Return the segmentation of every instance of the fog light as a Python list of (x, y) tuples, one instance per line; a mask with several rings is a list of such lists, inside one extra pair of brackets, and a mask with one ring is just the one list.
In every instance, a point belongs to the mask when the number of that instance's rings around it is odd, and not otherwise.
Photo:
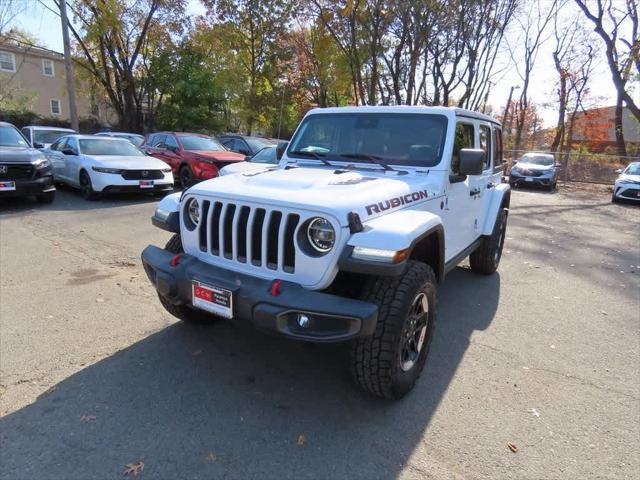
[(297, 319), (297, 324), (302, 328), (308, 328), (310, 324), (310, 320), (308, 316), (304, 314), (298, 314)]

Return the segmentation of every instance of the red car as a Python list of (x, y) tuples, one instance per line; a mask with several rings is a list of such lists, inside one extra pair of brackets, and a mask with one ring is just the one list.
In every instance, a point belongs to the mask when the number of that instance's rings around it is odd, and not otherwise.
[(229, 151), (217, 141), (207, 135), (181, 132), (161, 132), (150, 134), (140, 148), (149, 155), (163, 160), (171, 166), (175, 177), (184, 189), (199, 181), (217, 177), (219, 169), (229, 164), (245, 160), (245, 156), (240, 154)]

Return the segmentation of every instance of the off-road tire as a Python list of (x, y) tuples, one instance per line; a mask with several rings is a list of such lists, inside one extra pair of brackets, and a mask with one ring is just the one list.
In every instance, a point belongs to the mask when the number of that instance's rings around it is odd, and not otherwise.
[(497, 217), (492, 234), (483, 237), (480, 244), (476, 250), (470, 255), (469, 260), (472, 271), (486, 275), (493, 274), (498, 268), (500, 261), (505, 238), (508, 214), (506, 209), (501, 208)]
[[(406, 274), (400, 277), (374, 277), (364, 287), (361, 299), (374, 303), (378, 306), (378, 319), (375, 332), (372, 336), (355, 340), (351, 346), (350, 359), (351, 372), (357, 384), (369, 394), (387, 399), (399, 399), (411, 390), (424, 367), (433, 335), (436, 317), (437, 297), (436, 277), (431, 267), (423, 263), (410, 260)], [(407, 372), (401, 366), (405, 336), (411, 327), (409, 314), (414, 302), (421, 294), (425, 294), (428, 305), (426, 333), (416, 361)]]
[[(158, 294), (159, 299), (162, 305), (170, 314), (179, 319), (188, 323), (197, 324), (210, 324), (220, 319), (217, 316), (201, 311), (192, 308), (185, 305), (175, 305), (162, 295)], [(175, 254), (184, 253), (183, 247), (182, 246), (180, 234), (174, 234), (165, 246), (165, 250)]]
[(50, 191), (52, 192), (47, 192), (39, 195), (36, 197), (38, 202), (42, 204), (52, 204), (55, 198), (55, 191)]
[(86, 200), (91, 201), (99, 199), (99, 194), (93, 190), (90, 175), (84, 170), (80, 172), (79, 180), (81, 196)]

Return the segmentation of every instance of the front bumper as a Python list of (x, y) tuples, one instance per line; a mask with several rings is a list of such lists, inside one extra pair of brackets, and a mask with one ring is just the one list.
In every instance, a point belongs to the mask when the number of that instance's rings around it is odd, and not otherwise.
[(515, 174), (511, 174), (509, 177), (509, 184), (512, 186), (519, 186), (523, 185), (528, 186), (549, 186), (553, 185), (556, 181), (556, 176), (523, 176)]
[(0, 197), (14, 197), (36, 195), (41, 195), (50, 192), (55, 191), (54, 181), (52, 175), (46, 175), (30, 179), (21, 179), (17, 180), (5, 179), (0, 180), (0, 182), (7, 181), (15, 182), (16, 189), (11, 191), (0, 191)]
[(143, 188), (138, 185), (111, 185), (107, 186), (102, 189), (102, 193), (108, 194), (109, 193), (144, 193), (165, 192), (169, 192), (173, 191), (173, 184), (157, 184), (152, 187), (148, 188)]
[(640, 201), (640, 185), (636, 184), (620, 184), (615, 187), (614, 192), (615, 197), (619, 199), (633, 201)]
[[(232, 271), (205, 263), (190, 255), (182, 254), (177, 266), (171, 266), (171, 260), (176, 255), (154, 246), (148, 246), (142, 253), (143, 265), (149, 279), (160, 295), (175, 304), (192, 305), (192, 280), (233, 291), (233, 320), (250, 322), (256, 328), (293, 339), (317, 342), (338, 342), (372, 335), (376, 327), (378, 312), (377, 306), (371, 303), (305, 289), (298, 284), (282, 281), (279, 295), (272, 295), (272, 281), (262, 279)], [(298, 314), (304, 314), (311, 320), (305, 329), (297, 323)]]

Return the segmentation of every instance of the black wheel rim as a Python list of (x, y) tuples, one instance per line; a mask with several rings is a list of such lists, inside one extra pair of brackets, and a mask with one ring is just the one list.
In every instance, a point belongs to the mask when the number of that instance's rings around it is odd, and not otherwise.
[(424, 348), (428, 324), (429, 309), (428, 298), (424, 292), (420, 292), (414, 299), (408, 313), (405, 329), (401, 340), (400, 363), (401, 370), (406, 372), (412, 369), (418, 362), (421, 354)]

